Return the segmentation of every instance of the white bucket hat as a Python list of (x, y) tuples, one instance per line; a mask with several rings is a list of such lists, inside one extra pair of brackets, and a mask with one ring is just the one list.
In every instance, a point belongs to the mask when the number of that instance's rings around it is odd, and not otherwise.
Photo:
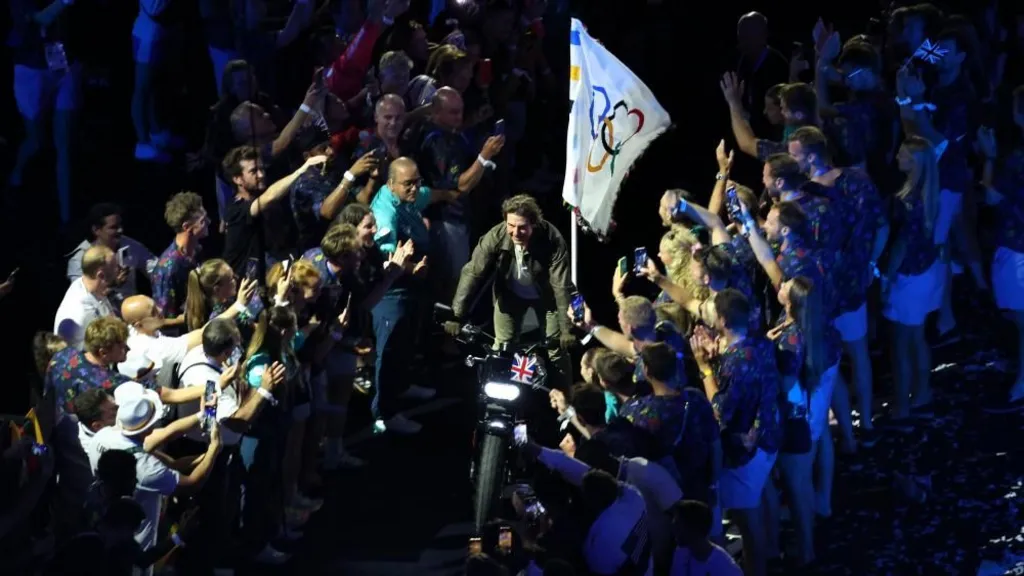
[(157, 392), (145, 388), (137, 382), (125, 382), (116, 388), (114, 392), (115, 401), (118, 405), (117, 417), (118, 425), (123, 435), (129, 437), (141, 434), (153, 427), (163, 417), (164, 407)]

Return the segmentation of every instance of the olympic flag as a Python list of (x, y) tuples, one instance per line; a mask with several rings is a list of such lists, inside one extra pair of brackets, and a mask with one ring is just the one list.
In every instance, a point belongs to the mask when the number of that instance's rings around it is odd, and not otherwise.
[(620, 187), (629, 169), (650, 143), (670, 126), (671, 119), (645, 84), (611, 53), (588, 34), (579, 19), (572, 19), (570, 35), (570, 98), (572, 102), (567, 135), (567, 160), (562, 199), (579, 210), (580, 215), (594, 231), (605, 234), (609, 231), (613, 206)]

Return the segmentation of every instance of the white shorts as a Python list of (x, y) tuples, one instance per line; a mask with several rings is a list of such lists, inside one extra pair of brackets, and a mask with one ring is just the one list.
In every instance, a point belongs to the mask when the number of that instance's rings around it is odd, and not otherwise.
[(866, 337), (867, 333), (868, 323), (867, 318), (866, 303), (863, 303), (857, 310), (843, 314), (837, 317), (834, 322), (835, 327), (841, 335), (841, 339), (845, 343), (858, 341)]
[(831, 399), (835, 384), (840, 375), (839, 370), (839, 363), (829, 368), (822, 374), (819, 384), (810, 395), (809, 422), (811, 433), (812, 444), (820, 438), (828, 424)]
[(992, 284), (996, 302), (999, 308), (1004, 310), (1019, 311), (1024, 310), (1024, 255), (1004, 247), (999, 247), (994, 254), (992, 269)]
[(898, 275), (890, 288), (888, 297), (883, 304), (883, 316), (890, 321), (909, 326), (921, 326), (929, 314), (939, 308), (946, 279), (947, 265), (937, 259), (931, 268), (921, 274), (912, 276)]
[(66, 112), (76, 110), (81, 104), (80, 82), (81, 66), (72, 62), (66, 71), (54, 71), (47, 69), (38, 69), (20, 65), (14, 65), (14, 94), (18, 111), (24, 118), (35, 119), (42, 113), (51, 111)]
[(751, 509), (759, 506), (763, 489), (778, 454), (770, 454), (758, 448), (753, 458), (746, 464), (738, 468), (724, 468), (719, 482), (719, 502), (724, 510), (738, 509)]

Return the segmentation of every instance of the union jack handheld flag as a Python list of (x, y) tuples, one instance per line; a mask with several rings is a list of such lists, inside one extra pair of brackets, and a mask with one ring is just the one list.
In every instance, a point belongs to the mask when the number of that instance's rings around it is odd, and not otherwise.
[(925, 39), (921, 46), (915, 51), (913, 57), (923, 60), (931, 64), (935, 64), (945, 56), (948, 54), (948, 50), (940, 48), (937, 43), (933, 44), (929, 39)]
[(526, 356), (519, 354), (515, 354), (513, 360), (511, 368), (511, 380), (523, 384), (532, 384), (536, 369), (536, 359), (531, 356)]

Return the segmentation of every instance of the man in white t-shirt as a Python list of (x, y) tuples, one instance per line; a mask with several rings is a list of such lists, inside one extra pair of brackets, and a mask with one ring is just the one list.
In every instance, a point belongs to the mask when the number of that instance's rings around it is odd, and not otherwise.
[(707, 574), (717, 576), (743, 576), (743, 572), (727, 552), (709, 540), (713, 519), (712, 511), (705, 503), (693, 500), (684, 500), (675, 504), (672, 509), (674, 529), (677, 545), (672, 561), (669, 576), (691, 576)]
[(126, 298), (121, 307), (121, 316), (129, 328), (127, 360), (117, 366), (120, 373), (133, 378), (138, 378), (142, 373), (154, 378), (162, 367), (175, 365), (183, 362), (188, 351), (200, 345), (202, 330), (196, 330), (177, 337), (164, 336), (160, 331), (163, 321), (162, 313), (150, 297), (142, 295), (137, 295)]
[(115, 310), (106, 296), (118, 276), (115, 253), (105, 246), (98, 245), (87, 249), (82, 258), (82, 277), (72, 282), (56, 312), (53, 331), (65, 339), (69, 345), (81, 350), (83, 346), (85, 328), (92, 321), (100, 317), (116, 316)]
[[(226, 369), (238, 359), (232, 357), (240, 355), (241, 337), (235, 322), (227, 319), (213, 319), (200, 331), (201, 345), (190, 349), (177, 367), (180, 388), (205, 387), (208, 381), (220, 382)], [(220, 390), (217, 403), (217, 417), (219, 421), (231, 416), (239, 407), (237, 391), (234, 386), (229, 385)], [(237, 444), (241, 437), (228, 428), (221, 428), (222, 441), (229, 446)], [(195, 401), (179, 407), (179, 416), (191, 415), (199, 411), (199, 402)], [(194, 433), (189, 433), (189, 437), (198, 440), (202, 439)]]
[(116, 425), (99, 430), (93, 438), (97, 455), (109, 450), (125, 450), (135, 456), (138, 483), (135, 498), (147, 516), (136, 534), (136, 540), (145, 551), (157, 543), (157, 528), (164, 496), (190, 494), (198, 489), (209, 474), (221, 448), (220, 436), (217, 425), (211, 425), (210, 447), (188, 475), (168, 467), (166, 457), (157, 454), (157, 448), (199, 424), (198, 416), (181, 419), (162, 429), (155, 428), (163, 412), (163, 405), (157, 393), (134, 382), (128, 382), (118, 387), (116, 394), (118, 405)]

